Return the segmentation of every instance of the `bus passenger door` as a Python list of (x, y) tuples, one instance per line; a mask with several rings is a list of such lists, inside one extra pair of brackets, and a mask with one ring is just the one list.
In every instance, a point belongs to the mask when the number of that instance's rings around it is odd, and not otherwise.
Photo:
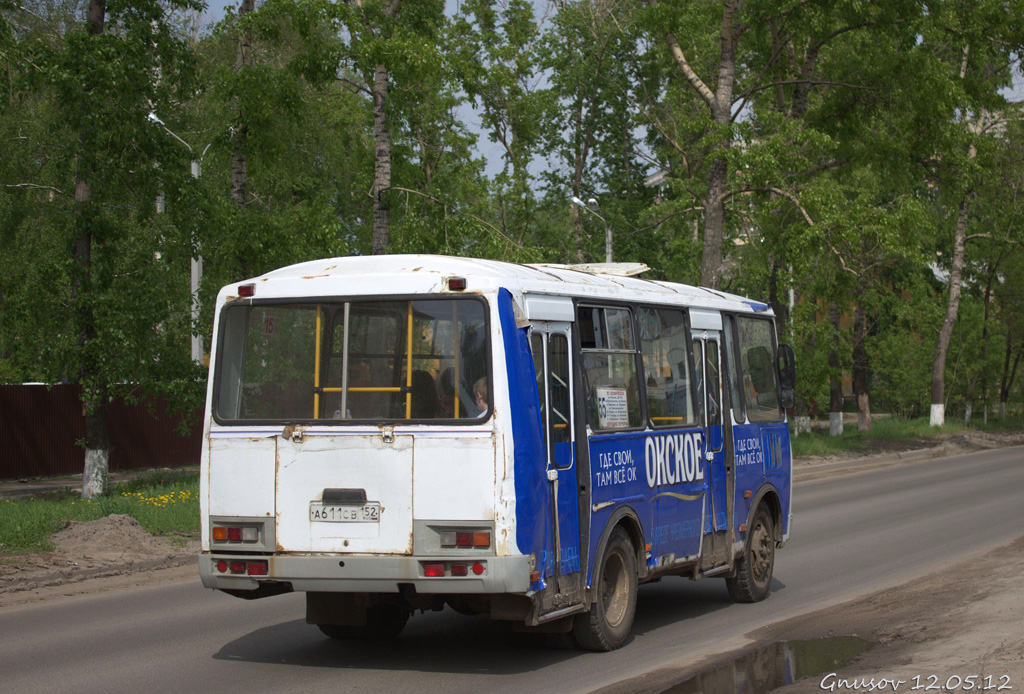
[(551, 486), (552, 536), (548, 539), (543, 560), (543, 575), (556, 577), (558, 593), (568, 595), (577, 593), (579, 589), (580, 556), (579, 551), (580, 544), (575, 436), (573, 422), (574, 413), (572, 384), (571, 327), (569, 323), (553, 323), (534, 321), (531, 335), (531, 342), (542, 412), (547, 460), (547, 473)]
[(702, 409), (701, 420), (706, 442), (705, 451), (710, 492), (710, 501), (705, 518), (704, 537), (702, 548), (702, 570), (719, 566), (728, 562), (729, 548), (729, 523), (731, 519), (727, 508), (728, 490), (728, 479), (732, 472), (732, 466), (726, 459), (721, 370), (720, 332), (706, 330), (694, 335), (693, 344), (694, 362), (697, 375), (698, 393)]

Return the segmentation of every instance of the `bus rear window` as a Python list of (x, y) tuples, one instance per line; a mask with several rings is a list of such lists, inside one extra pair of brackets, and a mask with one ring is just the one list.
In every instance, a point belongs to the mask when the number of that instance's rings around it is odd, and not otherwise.
[(489, 412), (489, 397), (477, 398), (477, 392), (487, 393), (486, 379), (490, 354), (484, 303), (477, 299), (442, 299), (435, 300), (283, 303), (227, 306), (220, 327), (221, 350), (217, 368), (214, 411), (220, 420), (340, 423), (347, 421), (384, 421), (479, 420)]

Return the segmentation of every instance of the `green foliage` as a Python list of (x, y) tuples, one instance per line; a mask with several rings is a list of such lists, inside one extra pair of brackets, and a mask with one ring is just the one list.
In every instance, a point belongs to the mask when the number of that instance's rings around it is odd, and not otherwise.
[[(6, 142), (0, 164), (0, 380), (83, 380), (89, 394), (123, 387), (139, 397), (162, 394), (189, 410), (202, 399), (205, 370), (189, 360), (189, 336), (198, 331), (208, 348), (216, 293), (220, 286), (310, 258), (370, 253), (373, 221), (374, 115), (370, 90), (378, 65), (389, 73), (387, 112), (391, 145), (390, 252), (451, 254), (532, 262), (603, 261), (605, 222), (568, 204), (570, 197), (595, 198), (613, 236), (615, 260), (646, 262), (653, 278), (696, 283), (700, 275), (705, 197), (712, 160), (727, 156), (724, 288), (774, 303), (781, 336), (798, 350), (798, 397), (812, 412), (827, 410), (829, 378), (852, 368), (850, 316), (861, 305), (870, 317), (867, 342), (872, 408), (912, 417), (928, 404), (928, 377), (944, 307), (957, 211), (964, 200), (971, 204), (961, 310), (945, 367), (950, 413), (996, 405), (1001, 387), (1014, 403), (1023, 395), (1012, 365), (1024, 341), (1024, 270), (1020, 259), (1024, 133), (1003, 95), (1022, 45), (1019, 1), (863, 2), (745, 3), (739, 11), (731, 123), (718, 125), (667, 47), (672, 34), (697, 77), (714, 91), (720, 76), (723, 3), (570, 1), (543, 7), (525, 0), (463, 2), (449, 15), (442, 1), (392, 3), (268, 0), (244, 17), (231, 13), (211, 31), (189, 35), (180, 17), (198, 7), (193, 1), (108, 3), (105, 34), (86, 32), (80, 2), (0, 2), (0, 137)], [(248, 188), (242, 205), (231, 197), (232, 157), (244, 129)], [(189, 263), (198, 254), (205, 261), (199, 322), (190, 319)], [(237, 71), (238, 38), (243, 29), (252, 35), (252, 65)], [(74, 252), (86, 230), (93, 244), (88, 274)], [(74, 204), (78, 176), (91, 184), (91, 203)], [(837, 334), (827, 319), (833, 305), (847, 318)], [(499, 159), (488, 169), (480, 150), (489, 145)], [(193, 158), (203, 165), (199, 180), (189, 174)], [(834, 348), (840, 373), (827, 363)]]
[(812, 456), (827, 456), (845, 452), (870, 452), (877, 449), (871, 445), (875, 441), (900, 442), (919, 442), (923, 444), (930, 438), (945, 434), (954, 434), (966, 429), (964, 424), (957, 422), (950, 422), (941, 427), (931, 427), (928, 418), (905, 419), (900, 417), (879, 417), (873, 420), (872, 430), (863, 433), (854, 427), (846, 427), (843, 434), (837, 438), (829, 435), (827, 429), (815, 431), (807, 435), (792, 438), (793, 454), (796, 458)]

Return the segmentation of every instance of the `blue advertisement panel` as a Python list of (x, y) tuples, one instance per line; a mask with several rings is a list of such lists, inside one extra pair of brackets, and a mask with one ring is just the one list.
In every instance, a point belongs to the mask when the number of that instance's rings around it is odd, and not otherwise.
[(598, 543), (611, 513), (620, 505), (627, 504), (634, 509), (642, 525), (645, 539), (652, 546), (646, 559), (649, 565), (696, 555), (699, 550), (705, 509), (708, 502), (709, 478), (704, 458), (705, 447), (704, 434), (700, 429), (593, 435), (589, 440), (592, 483), (592, 517), (589, 565), (593, 571)]
[[(771, 484), (777, 492), (781, 502), (783, 524), (788, 523), (790, 500), (789, 477), (791, 473), (791, 453), (787, 422), (737, 425), (734, 430), (735, 465), (736, 469), (735, 504), (735, 526), (737, 530), (737, 539), (744, 539), (744, 534), (738, 530), (748, 519), (753, 497), (765, 483)], [(788, 532), (788, 528), (784, 526), (784, 532)]]

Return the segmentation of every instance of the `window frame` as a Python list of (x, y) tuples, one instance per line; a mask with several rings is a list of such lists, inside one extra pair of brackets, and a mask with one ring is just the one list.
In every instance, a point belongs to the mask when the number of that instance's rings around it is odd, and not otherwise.
[[(255, 299), (238, 299), (226, 302), (220, 309), (218, 318), (216, 358), (210, 409), (213, 421), (219, 425), (232, 426), (297, 425), (304, 426), (326, 426), (333, 427), (377, 425), (401, 426), (419, 424), (451, 426), (468, 426), (484, 424), (492, 418), (494, 411), (494, 337), (491, 324), (491, 306), (484, 296), (477, 295), (429, 294), (313, 296), (278, 297)], [(473, 301), (481, 305), (486, 340), (484, 357), (488, 387), (488, 407), (482, 416), (420, 419), (412, 418), (356, 418), (348, 419), (291, 417), (267, 419), (232, 419), (221, 416), (220, 410), (224, 373), (229, 364), (225, 355), (228, 317), (231, 310), (243, 307), (249, 310), (265, 307), (328, 304), (339, 307), (347, 303), (411, 302), (442, 301)], [(245, 355), (248, 339), (247, 332), (243, 332), (241, 350)], [(316, 365), (322, 371), (330, 355), (321, 354), (321, 364)], [(333, 331), (324, 330), (325, 334), (333, 341)], [(414, 357), (408, 354), (410, 369)]]
[(687, 390), (689, 391), (690, 405), (694, 413), (694, 421), (690, 422), (663, 424), (657, 424), (652, 420), (647, 395), (647, 375), (643, 360), (643, 351), (642, 338), (639, 334), (639, 321), (637, 321), (637, 341), (639, 346), (641, 373), (640, 378), (644, 386), (642, 390), (642, 405), (644, 412), (644, 418), (650, 428), (656, 430), (679, 429), (688, 429), (701, 426), (701, 409), (695, 381), (695, 361), (691, 339), (692, 333), (688, 306), (645, 303), (637, 303), (633, 308), (637, 314), (642, 310), (655, 311), (673, 311), (683, 314), (683, 336), (684, 348), (687, 358), (688, 377)]
[[(786, 421), (786, 412), (782, 405), (780, 378), (777, 370), (778, 352), (778, 340), (776, 332), (774, 318), (767, 316), (762, 317), (750, 314), (740, 313), (732, 314), (733, 318), (732, 322), (735, 333), (736, 354), (735, 358), (740, 387), (740, 392), (743, 403), (744, 419), (745, 423), (760, 425), (780, 423)], [(771, 419), (751, 418), (751, 408), (744, 379), (747, 375), (743, 365), (743, 352), (744, 346), (740, 339), (739, 333), (740, 329), (739, 324), (741, 320), (748, 320), (761, 322), (768, 325), (771, 346), (770, 363), (774, 376), (775, 392), (778, 405), (776, 417)], [(758, 405), (755, 411), (767, 411)]]
[[(642, 360), (637, 323), (635, 313), (639, 305), (633, 302), (615, 301), (597, 301), (589, 297), (574, 300), (574, 340), (578, 356), (578, 368), (583, 387), (578, 400), (583, 413), (583, 426), (594, 435), (604, 435), (642, 431), (647, 430), (647, 412), (644, 388), (640, 388), (640, 380), (643, 375)], [(639, 423), (633, 426), (618, 428), (604, 428), (594, 429), (591, 425), (589, 411), (591, 394), (589, 380), (584, 366), (585, 356), (590, 353), (597, 353), (613, 355), (632, 355), (635, 375), (637, 379), (637, 406), (639, 410)], [(591, 347), (584, 347), (580, 316), (581, 311), (589, 309), (612, 310), (625, 310), (630, 318), (633, 349), (629, 350)]]

